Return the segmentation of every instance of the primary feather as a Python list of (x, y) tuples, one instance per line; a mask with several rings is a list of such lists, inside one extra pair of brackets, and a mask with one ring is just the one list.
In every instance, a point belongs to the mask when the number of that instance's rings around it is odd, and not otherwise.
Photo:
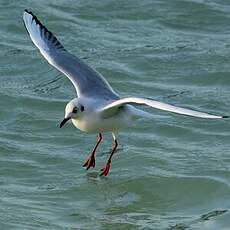
[(38, 19), (31, 11), (25, 10), (24, 13), (23, 18), (25, 26), (29, 34), (31, 39), (35, 45), (40, 51), (41, 53), (49, 63), (67, 76), (73, 84), (77, 92), (78, 96), (93, 97), (97, 98), (98, 97), (108, 99), (119, 99), (118, 95), (114, 92), (112, 88), (102, 75), (90, 67), (81, 60), (75, 56), (69, 53), (57, 39)]

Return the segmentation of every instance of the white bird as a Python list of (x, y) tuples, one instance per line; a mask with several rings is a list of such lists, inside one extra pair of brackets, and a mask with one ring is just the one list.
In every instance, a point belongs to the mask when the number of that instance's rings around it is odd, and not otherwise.
[(95, 167), (95, 153), (102, 139), (102, 133), (111, 131), (113, 139), (113, 146), (108, 159), (105, 164), (100, 175), (106, 176), (108, 174), (112, 157), (117, 148), (118, 144), (115, 134), (121, 129), (129, 127), (134, 119), (138, 117), (145, 117), (151, 114), (138, 109), (133, 106), (139, 104), (162, 110), (195, 117), (216, 119), (227, 118), (227, 116), (219, 116), (206, 113), (178, 107), (150, 99), (135, 97), (120, 98), (115, 92), (103, 76), (87, 65), (81, 60), (68, 52), (52, 33), (42, 24), (32, 12), (25, 10), (23, 17), (24, 23), (27, 30), (32, 41), (44, 57), (49, 63), (67, 76), (74, 86), (78, 97), (72, 100), (66, 105), (64, 118), (60, 125), (60, 129), (70, 118), (75, 127), (86, 132), (98, 133), (96, 145), (94, 147), (83, 165), (87, 170), (91, 167)]

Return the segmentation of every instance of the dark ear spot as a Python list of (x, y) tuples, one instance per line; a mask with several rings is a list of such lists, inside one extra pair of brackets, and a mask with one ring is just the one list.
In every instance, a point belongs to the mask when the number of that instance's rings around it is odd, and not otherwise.
[(80, 109), (83, 113), (84, 109), (84, 106), (81, 105)]

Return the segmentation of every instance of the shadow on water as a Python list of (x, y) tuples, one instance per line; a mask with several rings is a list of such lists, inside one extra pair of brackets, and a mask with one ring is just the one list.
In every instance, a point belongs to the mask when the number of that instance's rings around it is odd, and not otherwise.
[[(102, 151), (97, 153), (98, 156), (101, 157), (107, 155), (109, 155), (111, 151), (111, 149), (108, 149), (108, 151)], [(121, 147), (117, 149), (116, 149), (115, 153), (121, 152), (125, 149)]]
[(211, 211), (205, 214), (201, 215), (201, 217), (192, 221), (187, 222), (183, 223), (179, 223), (174, 225), (169, 226), (167, 229), (168, 230), (184, 230), (189, 228), (193, 226), (192, 225), (201, 223), (207, 221), (208, 221), (214, 218), (222, 215), (226, 213), (227, 212), (229, 211), (227, 210), (213, 210), (215, 211)]

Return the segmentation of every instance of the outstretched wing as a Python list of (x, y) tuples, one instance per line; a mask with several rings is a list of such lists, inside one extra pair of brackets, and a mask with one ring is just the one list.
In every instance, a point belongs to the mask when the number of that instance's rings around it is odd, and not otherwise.
[(32, 12), (25, 10), (24, 13), (23, 18), (25, 26), (29, 34), (31, 39), (35, 45), (48, 62), (60, 71), (64, 73), (70, 80), (73, 84), (77, 92), (78, 96), (82, 95), (88, 97), (100, 97), (108, 99), (117, 99), (119, 98), (107, 81), (97, 72), (91, 68), (78, 58), (68, 52), (57, 39), (37, 18)]
[(123, 98), (115, 101), (111, 103), (100, 109), (100, 111), (101, 115), (106, 117), (107, 114), (111, 114), (116, 111), (120, 107), (127, 104), (141, 105), (145, 105), (158, 109), (171, 112), (189, 116), (197, 117), (202, 118), (229, 118), (226, 116), (222, 116), (214, 115), (202, 112), (200, 112), (192, 110), (179, 107), (168, 104), (153, 100), (149, 99), (133, 97), (129, 97), (127, 98)]

